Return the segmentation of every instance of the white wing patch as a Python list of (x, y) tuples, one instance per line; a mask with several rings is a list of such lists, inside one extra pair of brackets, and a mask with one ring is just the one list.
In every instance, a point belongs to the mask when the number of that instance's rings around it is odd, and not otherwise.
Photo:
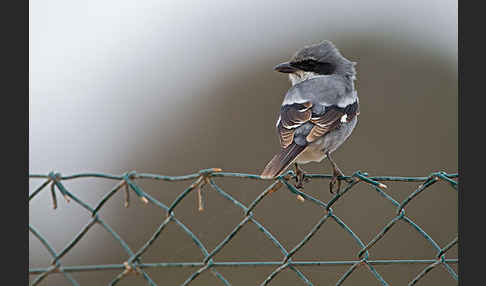
[(347, 121), (347, 114), (344, 114), (341, 118), (341, 120), (339, 120), (343, 123), (346, 123)]

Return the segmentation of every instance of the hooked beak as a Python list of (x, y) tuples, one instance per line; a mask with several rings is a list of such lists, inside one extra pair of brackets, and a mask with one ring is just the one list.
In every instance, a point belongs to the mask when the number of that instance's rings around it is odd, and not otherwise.
[(290, 62), (285, 62), (277, 65), (273, 68), (273, 70), (284, 73), (293, 73), (300, 70), (292, 66)]

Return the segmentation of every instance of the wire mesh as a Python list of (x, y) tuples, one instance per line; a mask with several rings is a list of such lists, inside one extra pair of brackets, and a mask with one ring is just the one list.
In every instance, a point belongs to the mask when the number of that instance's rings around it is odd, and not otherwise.
[[(29, 196), (29, 203), (42, 191), (47, 190), (49, 185), (52, 198), (53, 208), (57, 209), (57, 195), (61, 194), (68, 202), (72, 201), (82, 207), (91, 215), (91, 219), (61, 251), (57, 252), (41, 233), (33, 225), (29, 224), (29, 230), (47, 250), (52, 257), (51, 266), (46, 268), (29, 268), (29, 275), (37, 275), (30, 284), (37, 285), (51, 273), (61, 273), (71, 285), (79, 285), (70, 273), (88, 271), (120, 270), (119, 274), (108, 284), (113, 286), (129, 274), (141, 274), (149, 285), (157, 285), (145, 270), (150, 268), (189, 267), (196, 269), (181, 285), (188, 285), (204, 272), (209, 272), (225, 285), (232, 285), (217, 269), (222, 267), (271, 266), (275, 268), (260, 284), (267, 285), (280, 273), (286, 269), (292, 270), (305, 285), (314, 285), (308, 277), (298, 269), (305, 266), (319, 266), (323, 267), (337, 265), (348, 266), (347, 270), (337, 281), (335, 285), (340, 285), (359, 267), (367, 268), (381, 285), (389, 285), (374, 266), (379, 265), (414, 264), (425, 265), (422, 271), (410, 280), (409, 285), (414, 285), (436, 267), (443, 266), (454, 280), (458, 281), (458, 275), (450, 264), (458, 264), (458, 258), (445, 258), (446, 253), (459, 242), (457, 237), (442, 247), (414, 221), (405, 215), (406, 206), (439, 180), (444, 182), (456, 192), (458, 191), (458, 173), (434, 172), (425, 177), (370, 176), (365, 172), (357, 171), (350, 176), (338, 177), (344, 184), (344, 188), (327, 202), (321, 200), (297, 188), (289, 181), (296, 177), (293, 171), (288, 171), (275, 180), (247, 206), (223, 190), (216, 182), (218, 177), (228, 177), (239, 179), (264, 180), (257, 175), (225, 172), (216, 168), (202, 170), (196, 173), (182, 176), (168, 176), (131, 171), (120, 175), (97, 173), (86, 173), (64, 176), (59, 173), (51, 172), (47, 175), (31, 174), (29, 178), (46, 179)], [(319, 220), (296, 246), (288, 250), (254, 215), (253, 210), (268, 195), (282, 188), (295, 195), (302, 201), (309, 201), (322, 209), (322, 216)], [(224, 239), (210, 252), (194, 232), (175, 216), (174, 210), (192, 191), (198, 194), (199, 210), (203, 210), (203, 198), (200, 190), (206, 186), (242, 210), (244, 217)], [(157, 206), (166, 216), (149, 239), (137, 250), (133, 250), (101, 217), (98, 212), (113, 195), (123, 190), (125, 191), (125, 207), (129, 206), (131, 192), (145, 203)], [(365, 184), (378, 193), (396, 208), (396, 215), (366, 244), (333, 210), (332, 206), (358, 184)], [(355, 260), (341, 261), (294, 261), (292, 258), (320, 229), (328, 220), (333, 220), (353, 239), (360, 249)], [(60, 259), (72, 249), (95, 224), (99, 225), (117, 241), (127, 254), (127, 259), (119, 264), (65, 266), (60, 263)], [(438, 253), (430, 259), (393, 259), (375, 260), (369, 259), (369, 251), (399, 221), (406, 222), (424, 238)], [(272, 243), (281, 253), (282, 257), (281, 261), (251, 261), (223, 262), (215, 261), (214, 257), (231, 241), (246, 224), (254, 224)], [(143, 263), (142, 258), (170, 222), (175, 224), (187, 234), (203, 255), (202, 261), (192, 262), (175, 262)], [(100, 178), (117, 181), (116, 185), (102, 197), (95, 206), (91, 206), (80, 199), (66, 188), (62, 182), (80, 178)], [(174, 181), (194, 181), (169, 205), (161, 202), (145, 192), (135, 181), (143, 179)], [(400, 203), (387, 193), (385, 182), (412, 182), (420, 185)], [(332, 175), (320, 174), (305, 174), (305, 177), (315, 180), (320, 179), (330, 179)]]

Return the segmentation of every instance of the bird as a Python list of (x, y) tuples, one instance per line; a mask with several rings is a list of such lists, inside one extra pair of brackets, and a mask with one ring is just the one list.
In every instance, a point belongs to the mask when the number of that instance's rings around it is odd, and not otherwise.
[(342, 183), (337, 177), (345, 176), (330, 155), (351, 135), (357, 123), (359, 112), (359, 101), (354, 82), (356, 78), (356, 63), (345, 58), (331, 41), (325, 40), (319, 43), (305, 46), (297, 51), (289, 61), (276, 65), (273, 70), (288, 74), (291, 86), (285, 95), (279, 112), (276, 127), (281, 149), (266, 165), (260, 176), (265, 179), (273, 179), (281, 175), (288, 167), (294, 163), (295, 169), (296, 188), (302, 189), (304, 181), (308, 181), (300, 165), (312, 162), (321, 162), (324, 158), (328, 159), (333, 169), (333, 174), (329, 183), (330, 192), (334, 193), (333, 189), (337, 182), (337, 192), (338, 194)]

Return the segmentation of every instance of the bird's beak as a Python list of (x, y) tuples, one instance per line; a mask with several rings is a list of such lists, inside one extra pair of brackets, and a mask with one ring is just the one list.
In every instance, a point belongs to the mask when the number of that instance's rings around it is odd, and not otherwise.
[(285, 62), (277, 65), (273, 68), (276, 71), (284, 73), (293, 73), (300, 70), (292, 66), (290, 62)]

